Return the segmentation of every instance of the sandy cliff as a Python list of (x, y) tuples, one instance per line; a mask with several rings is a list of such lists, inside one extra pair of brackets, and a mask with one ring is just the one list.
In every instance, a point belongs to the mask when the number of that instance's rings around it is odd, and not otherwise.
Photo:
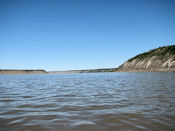
[(175, 71), (175, 45), (171, 45), (173, 46), (158, 47), (160, 48), (154, 49), (136, 56), (130, 59), (120, 66), (119, 67), (117, 70), (117, 71), (128, 72), (139, 72), (150, 71), (148, 72), (154, 71), (152, 72), (161, 71)]

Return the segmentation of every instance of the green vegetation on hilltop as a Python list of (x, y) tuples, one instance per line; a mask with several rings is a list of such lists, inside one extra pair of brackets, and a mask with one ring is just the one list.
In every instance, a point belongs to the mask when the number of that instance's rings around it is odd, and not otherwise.
[(135, 59), (139, 59), (139, 60), (150, 57), (154, 56), (158, 56), (163, 57), (167, 54), (170, 54), (175, 55), (175, 45), (170, 45), (172, 46), (165, 46), (154, 49), (144, 53), (138, 55), (128, 60), (128, 62), (130, 62), (134, 60)]

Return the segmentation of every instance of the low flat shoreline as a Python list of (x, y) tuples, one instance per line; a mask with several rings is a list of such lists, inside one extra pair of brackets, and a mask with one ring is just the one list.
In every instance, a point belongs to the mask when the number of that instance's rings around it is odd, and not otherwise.
[(29, 69), (25, 70), (19, 70), (21, 69), (17, 70), (12, 69), (6, 69), (0, 70), (0, 75), (10, 75), (25, 74), (70, 74), (85, 73), (93, 73), (108, 72), (115, 72), (116, 70), (116, 68), (108, 68), (106, 69), (91, 69), (79, 70), (75, 70), (59, 71), (47, 71), (40, 69), (42, 70), (27, 70)]
[(168, 70), (170, 69), (164, 70), (117, 70), (117, 68), (111, 68), (107, 69), (97, 69), (77, 70), (60, 71), (48, 71), (48, 72), (44, 70), (0, 70), (0, 75), (11, 75), (26, 74), (72, 74), (87, 73), (96, 73), (111, 72), (175, 72), (175, 70)]
[(115, 72), (117, 68), (105, 68), (101, 69), (92, 69), (78, 70), (74, 70), (60, 71), (50, 71), (47, 73), (52, 74), (67, 74), (80, 73), (94, 73), (107, 72)]
[(0, 70), (0, 75), (10, 75), (23, 74), (46, 74), (48, 73), (44, 70)]

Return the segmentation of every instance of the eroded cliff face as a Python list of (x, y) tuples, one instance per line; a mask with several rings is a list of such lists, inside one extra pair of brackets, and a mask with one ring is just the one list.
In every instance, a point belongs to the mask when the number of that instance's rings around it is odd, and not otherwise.
[[(155, 55), (148, 55), (145, 57), (141, 56), (141, 59), (139, 56), (131, 59), (127, 61), (118, 68), (117, 71), (128, 72), (159, 72), (159, 71), (166, 72), (175, 72), (175, 55), (171, 53), (168, 53), (168, 50), (162, 54), (161, 55), (161, 50), (158, 50), (158, 49), (153, 52)], [(156, 55), (157, 53), (159, 55)], [(148, 51), (147, 54), (149, 53)], [(141, 55), (143, 55), (142, 53)]]

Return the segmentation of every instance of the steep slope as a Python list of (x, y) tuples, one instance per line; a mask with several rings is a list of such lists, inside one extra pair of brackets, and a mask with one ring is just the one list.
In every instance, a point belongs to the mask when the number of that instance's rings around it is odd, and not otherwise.
[(173, 46), (168, 46), (160, 47), (138, 55), (130, 59), (120, 66), (119, 67), (117, 70), (117, 71), (128, 72), (134, 72), (155, 71), (175, 71), (175, 45), (171, 45)]

